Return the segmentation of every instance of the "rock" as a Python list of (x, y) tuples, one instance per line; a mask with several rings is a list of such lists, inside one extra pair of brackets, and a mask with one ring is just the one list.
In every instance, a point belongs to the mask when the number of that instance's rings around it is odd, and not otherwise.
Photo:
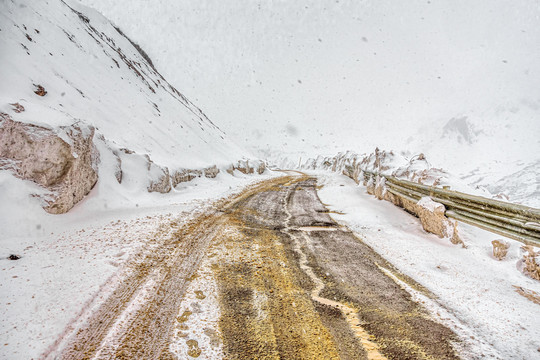
[(147, 188), (148, 192), (153, 192), (166, 193), (170, 192), (172, 188), (170, 175), (167, 167), (163, 167), (156, 165), (153, 161), (149, 160), (148, 166), (148, 170), (151, 178), (150, 183)]
[(113, 152), (114, 155), (116, 160), (115, 168), (114, 173), (116, 179), (119, 184), (121, 184), (123, 179), (122, 163), (121, 159), (117, 154)]
[(526, 245), (521, 247), (523, 254), (523, 272), (528, 276), (536, 280), (540, 280), (540, 251), (535, 251), (534, 247), (530, 245)]
[(34, 84), (34, 85), (36, 88), (37, 89), (33, 92), (39, 96), (44, 96), (48, 93), (46, 92), (43, 86)]
[(266, 169), (266, 162), (259, 160), (255, 161), (255, 165), (251, 166), (249, 160), (240, 160), (235, 164), (231, 164), (225, 171), (231, 175), (234, 175), (234, 170), (238, 170), (244, 174), (253, 174), (255, 171), (259, 174), (263, 174)]
[(493, 240), (492, 242), (493, 250), (493, 254), (496, 259), (501, 260), (505, 258), (509, 249), (510, 245), (508, 242), (501, 240)]
[(21, 257), (18, 255), (12, 254), (8, 256), (8, 259), (11, 260), (19, 260)]
[(219, 172), (219, 169), (214, 164), (214, 166), (206, 168), (203, 170), (204, 174), (205, 177), (210, 178), (215, 178)]
[(235, 169), (236, 169), (245, 174), (250, 174), (254, 173), (254, 168), (249, 165), (249, 161), (247, 160), (239, 160)]
[[(127, 149), (120, 149), (114, 148), (110, 145), (102, 134), (96, 134), (96, 136), (106, 147), (108, 151), (112, 156), (115, 162), (114, 167), (114, 175), (118, 183), (121, 184), (124, 176), (122, 168), (122, 161), (120, 153), (121, 152), (128, 154)], [(103, 153), (100, 154), (103, 156)]]
[(419, 217), (425, 231), (435, 234), (442, 238), (446, 238), (450, 239), (452, 243), (465, 245), (464, 244), (457, 231), (457, 222), (450, 221), (445, 215), (445, 206), (432, 200), (430, 197), (423, 197), (417, 202), (415, 207), (413, 207), (414, 211)]
[(10, 105), (13, 107), (13, 111), (16, 113), (20, 113), (25, 111), (25, 107), (18, 103), (11, 103)]
[(459, 235), (459, 234), (457, 226), (458, 226), (458, 222), (457, 221), (453, 221), (454, 224), (451, 238), (450, 239), (451, 242), (456, 245), (460, 244), (465, 248), (466, 246), (463, 241)]
[(77, 126), (73, 126), (63, 129), (72, 144), (69, 144), (53, 131), (43, 127), (13, 121), (6, 113), (0, 113), (0, 157), (14, 161), (14, 171), (17, 176), (24, 179), (33, 181), (51, 191), (52, 196), (46, 199), (47, 204), (44, 208), (47, 212), (57, 214), (67, 212), (85, 196), (89, 193), (97, 181), (98, 177), (96, 167), (99, 160), (99, 155), (93, 143), (94, 129), (90, 127), (83, 130)]
[(445, 223), (446, 218), (444, 214), (445, 213), (445, 209), (444, 205), (439, 203), (435, 202), (428, 197), (424, 197), (417, 202), (417, 207), (416, 211), (421, 221), (423, 227), (425, 231), (436, 234), (440, 237), (443, 237), (447, 235)]
[(350, 165), (345, 164), (343, 169), (342, 172), (342, 174), (352, 179), (354, 179), (354, 168)]
[(375, 186), (373, 190), (373, 194), (377, 199), (382, 200), (384, 199), (386, 192), (386, 184), (385, 186), (386, 178), (377, 176)]
[(371, 178), (366, 182), (365, 186), (366, 186), (367, 193), (371, 195), (374, 195), (375, 190), (375, 186), (374, 182), (372, 178)]
[(266, 169), (266, 163), (263, 161), (259, 161), (259, 163), (257, 167), (257, 172), (259, 175), (264, 173), (264, 172)]
[(175, 171), (171, 177), (172, 185), (174, 187), (175, 187), (180, 183), (184, 182), (188, 182), (197, 177), (201, 177), (202, 175), (202, 171), (200, 170), (186, 169), (180, 169), (182, 170)]

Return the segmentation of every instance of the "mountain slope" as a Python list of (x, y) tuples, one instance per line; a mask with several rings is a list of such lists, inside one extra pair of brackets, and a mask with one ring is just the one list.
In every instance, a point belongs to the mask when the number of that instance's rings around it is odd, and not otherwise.
[[(49, 195), (42, 197), (49, 212), (66, 212), (96, 184), (107, 187), (111, 193), (124, 193), (124, 198), (142, 190), (167, 192), (178, 183), (199, 176), (215, 177), (220, 169), (231, 169), (233, 163), (250, 155), (238, 147), (198, 108), (163, 78), (144, 51), (99, 13), (72, 1), (37, 2), (26, 0), (11, 0), (0, 3), (0, 114), (0, 169), (11, 169), (20, 177), (34, 181), (50, 190)], [(27, 162), (31, 153), (32, 163)]]

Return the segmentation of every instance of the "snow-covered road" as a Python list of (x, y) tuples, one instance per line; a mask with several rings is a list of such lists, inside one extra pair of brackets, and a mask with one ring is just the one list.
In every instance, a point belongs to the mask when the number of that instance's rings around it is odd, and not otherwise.
[[(413, 358), (462, 359), (533, 359), (538, 353), (540, 306), (514, 290), (518, 288), (540, 292), (540, 285), (516, 270), (520, 245), (513, 241), (508, 258), (500, 262), (491, 257), (490, 234), (461, 224), (461, 234), (468, 248), (462, 248), (424, 232), (417, 219), (389, 203), (378, 201), (345, 176), (320, 172), (307, 175), (288, 172), (287, 176), (254, 184), (232, 197), (232, 190), (256, 180), (247, 178), (216, 187), (215, 180), (201, 180), (198, 187), (200, 200), (152, 210), (143, 207), (140, 214), (82, 228), (62, 236), (50, 235), (9, 244), (24, 256), (18, 261), (4, 260), (0, 285), (10, 290), (2, 304), (7, 315), (1, 320), (4, 343), (0, 356), (6, 359), (51, 358), (151, 358), (159, 356), (202, 359), (271, 357), (298, 358), (302, 357), (356, 359)], [(74, 229), (84, 221), (74, 221), (76, 212), (71, 215)], [(212, 202), (220, 194), (230, 198)]]

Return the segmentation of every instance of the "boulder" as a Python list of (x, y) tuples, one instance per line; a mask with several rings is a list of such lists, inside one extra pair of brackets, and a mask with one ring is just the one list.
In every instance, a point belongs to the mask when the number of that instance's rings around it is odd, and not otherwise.
[(44, 208), (47, 212), (57, 214), (64, 213), (68, 211), (89, 193), (98, 180), (97, 165), (99, 158), (99, 154), (93, 143), (94, 131), (92, 127), (84, 128), (74, 125), (60, 129), (67, 136), (62, 138), (55, 131), (39, 126), (13, 121), (10, 116), (4, 113), (0, 113), (0, 159), (12, 161), (15, 175), (23, 179), (33, 181), (51, 191), (51, 195), (44, 199), (46, 204)]
[(266, 169), (266, 163), (263, 161), (259, 161), (257, 168), (257, 172), (259, 175), (264, 173), (264, 172)]
[(188, 169), (182, 169), (174, 172), (171, 177), (172, 186), (175, 187), (180, 183), (184, 182), (188, 182), (197, 177), (201, 177), (202, 175), (202, 171), (200, 170)]
[(219, 170), (215, 165), (204, 169), (203, 172), (204, 172), (204, 176), (208, 178), (215, 178), (219, 172)]
[(452, 221), (445, 216), (445, 206), (442, 204), (434, 201), (428, 197), (423, 197), (417, 202), (414, 210), (420, 220), (425, 231), (435, 234), (442, 238), (449, 238), (453, 244), (463, 244), (463, 242), (459, 236), (457, 230), (457, 222)]
[(526, 245), (521, 247), (523, 254), (522, 262), (523, 264), (523, 272), (528, 276), (536, 280), (540, 280), (540, 251), (535, 251), (534, 247), (530, 245)]
[(254, 173), (254, 168), (249, 165), (249, 161), (247, 160), (239, 160), (236, 166), (235, 165), (235, 169), (245, 174), (250, 174)]
[(386, 178), (377, 176), (375, 186), (373, 190), (373, 194), (377, 199), (382, 200), (385, 198), (386, 190), (386, 184), (385, 186)]
[(493, 254), (496, 259), (501, 260), (505, 258), (507, 254), (510, 244), (507, 242), (503, 240), (493, 240), (492, 242), (493, 250)]
[(153, 163), (152, 162), (152, 166), (149, 171), (151, 178), (150, 183), (147, 188), (148, 192), (153, 192), (166, 193), (170, 192), (172, 188), (171, 185), (171, 180), (168, 168), (159, 166)]

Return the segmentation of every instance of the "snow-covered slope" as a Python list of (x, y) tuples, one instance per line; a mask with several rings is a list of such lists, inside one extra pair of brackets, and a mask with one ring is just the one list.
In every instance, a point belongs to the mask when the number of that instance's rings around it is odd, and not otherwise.
[[(169, 192), (178, 183), (197, 176), (215, 177), (219, 170), (229, 169), (240, 160), (250, 158), (249, 154), (234, 143), (197, 107), (170, 84), (156, 69), (148, 55), (101, 14), (74, 1), (53, 1), (10, 0), (0, 2), (0, 139), (0, 169), (16, 169), (20, 177), (33, 180), (52, 191), (44, 198), (50, 212), (65, 212), (82, 198), (99, 178), (97, 189), (102, 197), (114, 197), (125, 200), (145, 191)], [(1, 196), (7, 199), (9, 188), (0, 184)], [(51, 198), (63, 198), (62, 204), (51, 204)], [(81, 189), (79, 185), (85, 180), (78, 178), (82, 173), (88, 183)]]
[[(155, 238), (161, 219), (167, 218), (167, 228), (174, 217), (180, 224), (198, 209), (207, 208), (218, 198), (229, 195), (257, 179), (234, 170), (263, 172), (264, 168), (233, 142), (194, 105), (161, 76), (145, 53), (100, 14), (73, 1), (0, 0), (0, 269), (1, 317), (0, 322), (0, 359), (38, 359), (67, 330), (68, 326), (99, 293), (103, 285), (138, 248)], [(122, 225), (128, 237), (113, 232), (100, 236), (89, 235), (130, 218), (130, 223)]]
[[(201, 111), (181, 94), (159, 74), (143, 51), (138, 49), (102, 15), (73, 1), (65, 2), (58, 1), (42, 2), (19, 0), (1, 2), (1, 44), (0, 91), (2, 111), (11, 114), (15, 120), (51, 127), (69, 126), (74, 123), (93, 125), (110, 142), (120, 147), (128, 147), (135, 152), (147, 154), (157, 163), (171, 167), (183, 167), (196, 168), (216, 164), (221, 165), (239, 158), (243, 155)], [(8, 104), (17, 102), (24, 106), (25, 112), (15, 114)], [(43, 86), (48, 93), (42, 98), (34, 94), (35, 84)]]
[(408, 143), (404, 147), (409, 155), (421, 152), (425, 153), (433, 166), (442, 168), (460, 178), (471, 186), (485, 188), (494, 194), (502, 193), (507, 195), (511, 201), (527, 203), (533, 206), (540, 207), (540, 99), (534, 102), (524, 100), (512, 105), (501, 106), (479, 113), (465, 113), (449, 119), (441, 125), (436, 122), (431, 126), (423, 126), (417, 130), (416, 134), (407, 139)]

